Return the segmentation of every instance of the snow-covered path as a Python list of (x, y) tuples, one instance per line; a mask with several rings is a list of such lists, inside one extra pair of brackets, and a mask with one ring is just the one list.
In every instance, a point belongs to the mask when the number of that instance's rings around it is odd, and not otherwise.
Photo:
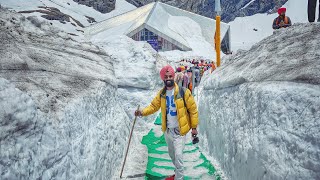
[[(155, 123), (154, 127), (144, 136), (142, 140), (142, 144), (146, 145), (148, 150), (148, 160), (146, 172), (146, 179), (150, 180), (157, 179), (161, 179), (168, 176), (174, 174), (174, 167), (168, 153), (168, 148), (161, 130), (161, 124)], [(187, 134), (187, 138), (186, 145), (184, 151), (185, 180), (194, 179), (201, 179), (205, 180), (220, 179), (220, 175), (215, 174), (216, 170), (211, 163), (201, 152), (197, 144), (193, 145), (191, 138), (190, 139), (191, 134)], [(162, 116), (158, 115), (157, 119), (159, 119)]]

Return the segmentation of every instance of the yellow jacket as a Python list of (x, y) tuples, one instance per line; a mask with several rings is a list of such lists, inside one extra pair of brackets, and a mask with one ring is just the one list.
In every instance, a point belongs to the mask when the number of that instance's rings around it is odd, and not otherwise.
[[(191, 128), (197, 128), (198, 122), (198, 113), (196, 104), (194, 99), (189, 89), (186, 89), (184, 95), (185, 102), (186, 104), (186, 108), (185, 106), (182, 97), (177, 99), (177, 96), (179, 92), (179, 86), (175, 83), (174, 97), (174, 101), (176, 106), (178, 123), (179, 125), (180, 134), (183, 135), (187, 134)], [(166, 88), (164, 88), (158, 92), (156, 97), (153, 100), (150, 105), (142, 110), (142, 115), (145, 116), (152, 114), (156, 112), (161, 108), (162, 118), (162, 131), (165, 132), (166, 128)], [(189, 116), (188, 114), (189, 111)]]

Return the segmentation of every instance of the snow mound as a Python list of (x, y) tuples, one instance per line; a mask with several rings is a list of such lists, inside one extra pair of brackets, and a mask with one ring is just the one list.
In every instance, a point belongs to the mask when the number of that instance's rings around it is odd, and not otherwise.
[[(27, 0), (29, 1), (21, 0), (6, 0), (0, 3), (4, 8), (12, 9), (18, 12), (25, 12), (24, 16), (28, 17), (31, 16), (35, 16), (44, 21), (44, 16), (56, 14), (53, 18), (47, 18), (50, 19), (57, 19), (50, 21), (55, 27), (63, 29), (64, 31), (74, 35), (74, 39), (83, 40), (83, 26), (87, 26), (91, 25), (96, 22), (99, 22), (104, 20), (118, 15), (132, 10), (137, 8), (135, 6), (129, 3), (124, 0), (117, 0), (115, 3), (115, 9), (109, 13), (104, 14), (96, 10), (92, 7), (87, 7), (89, 6), (79, 4), (72, 0)], [(47, 9), (55, 9), (54, 13), (52, 13)]]
[(16, 136), (20, 135), (29, 131), (33, 128), (34, 124), (34, 120), (36, 112), (36, 108), (35, 104), (30, 97), (23, 93), (19, 90), (14, 87), (10, 82), (0, 77), (0, 115), (1, 123), (0, 121), (1, 126), (0, 139), (5, 139), (9, 136), (16, 135)]
[(248, 51), (240, 51), (236, 54), (232, 56), (227, 56), (221, 61), (224, 63), (222, 67), (217, 69), (204, 85), (204, 88), (209, 89), (223, 88), (238, 85), (247, 82), (278, 81), (290, 81), (299, 83), (320, 84), (320, 77), (318, 69), (320, 68), (320, 61), (319, 63), (320, 51), (319, 46), (320, 32), (319, 28), (320, 24), (296, 24), (289, 28), (275, 31), (273, 35), (261, 41), (255, 45)]
[(102, 84), (107, 83), (116, 86), (114, 79), (114, 72), (111, 60), (104, 51), (91, 44), (74, 42), (67, 34), (60, 31), (56, 31), (49, 23), (40, 21), (35, 17), (31, 19), (6, 11), (1, 11), (3, 26), (1, 26), (0, 38), (3, 45), (1, 52), (1, 76), (15, 83), (18, 88), (25, 90), (35, 90), (34, 96), (39, 108), (45, 112), (56, 112), (63, 110), (64, 104), (73, 98), (84, 95), (85, 93), (98, 87)]
[(165, 64), (165, 60), (158, 56), (156, 51), (146, 42), (137, 42), (128, 37), (123, 35), (113, 36), (107, 36), (105, 31), (104, 33), (100, 33), (92, 38), (92, 42), (97, 45), (103, 48), (110, 57), (112, 57), (115, 72), (115, 76), (117, 80), (119, 87), (132, 87), (144, 89), (153, 89), (160, 80), (158, 74), (161, 64)]

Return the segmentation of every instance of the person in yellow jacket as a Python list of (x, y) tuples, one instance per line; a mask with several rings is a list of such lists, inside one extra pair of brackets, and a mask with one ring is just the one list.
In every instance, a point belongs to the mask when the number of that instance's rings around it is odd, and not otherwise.
[(166, 142), (168, 146), (168, 151), (173, 163), (175, 166), (175, 172), (174, 179), (177, 180), (183, 179), (183, 151), (185, 144), (186, 138), (186, 134), (192, 129), (191, 133), (193, 136), (198, 134), (197, 130), (198, 122), (198, 112), (196, 104), (194, 99), (189, 89), (186, 88), (183, 96), (179, 96), (180, 91), (179, 87), (174, 81), (174, 75), (175, 77), (174, 69), (170, 66), (164, 66), (160, 72), (160, 76), (163, 81), (165, 86), (158, 92), (156, 96), (153, 100), (150, 105), (142, 110), (135, 111), (135, 116), (146, 116), (152, 114), (156, 112), (161, 108), (162, 118), (162, 130), (164, 133)]

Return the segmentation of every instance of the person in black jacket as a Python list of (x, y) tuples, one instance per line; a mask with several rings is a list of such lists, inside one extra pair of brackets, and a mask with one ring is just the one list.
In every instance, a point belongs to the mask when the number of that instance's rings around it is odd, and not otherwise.
[[(308, 0), (308, 18), (309, 22), (314, 22), (315, 20), (316, 8), (317, 0)], [(320, 0), (319, 1), (319, 11), (318, 20), (316, 21), (320, 22)]]
[(282, 7), (278, 9), (278, 13), (279, 15), (278, 17), (274, 19), (273, 24), (273, 29), (277, 29), (284, 28), (288, 27), (292, 25), (291, 22), (290, 18), (285, 15), (286, 11), (286, 8)]

